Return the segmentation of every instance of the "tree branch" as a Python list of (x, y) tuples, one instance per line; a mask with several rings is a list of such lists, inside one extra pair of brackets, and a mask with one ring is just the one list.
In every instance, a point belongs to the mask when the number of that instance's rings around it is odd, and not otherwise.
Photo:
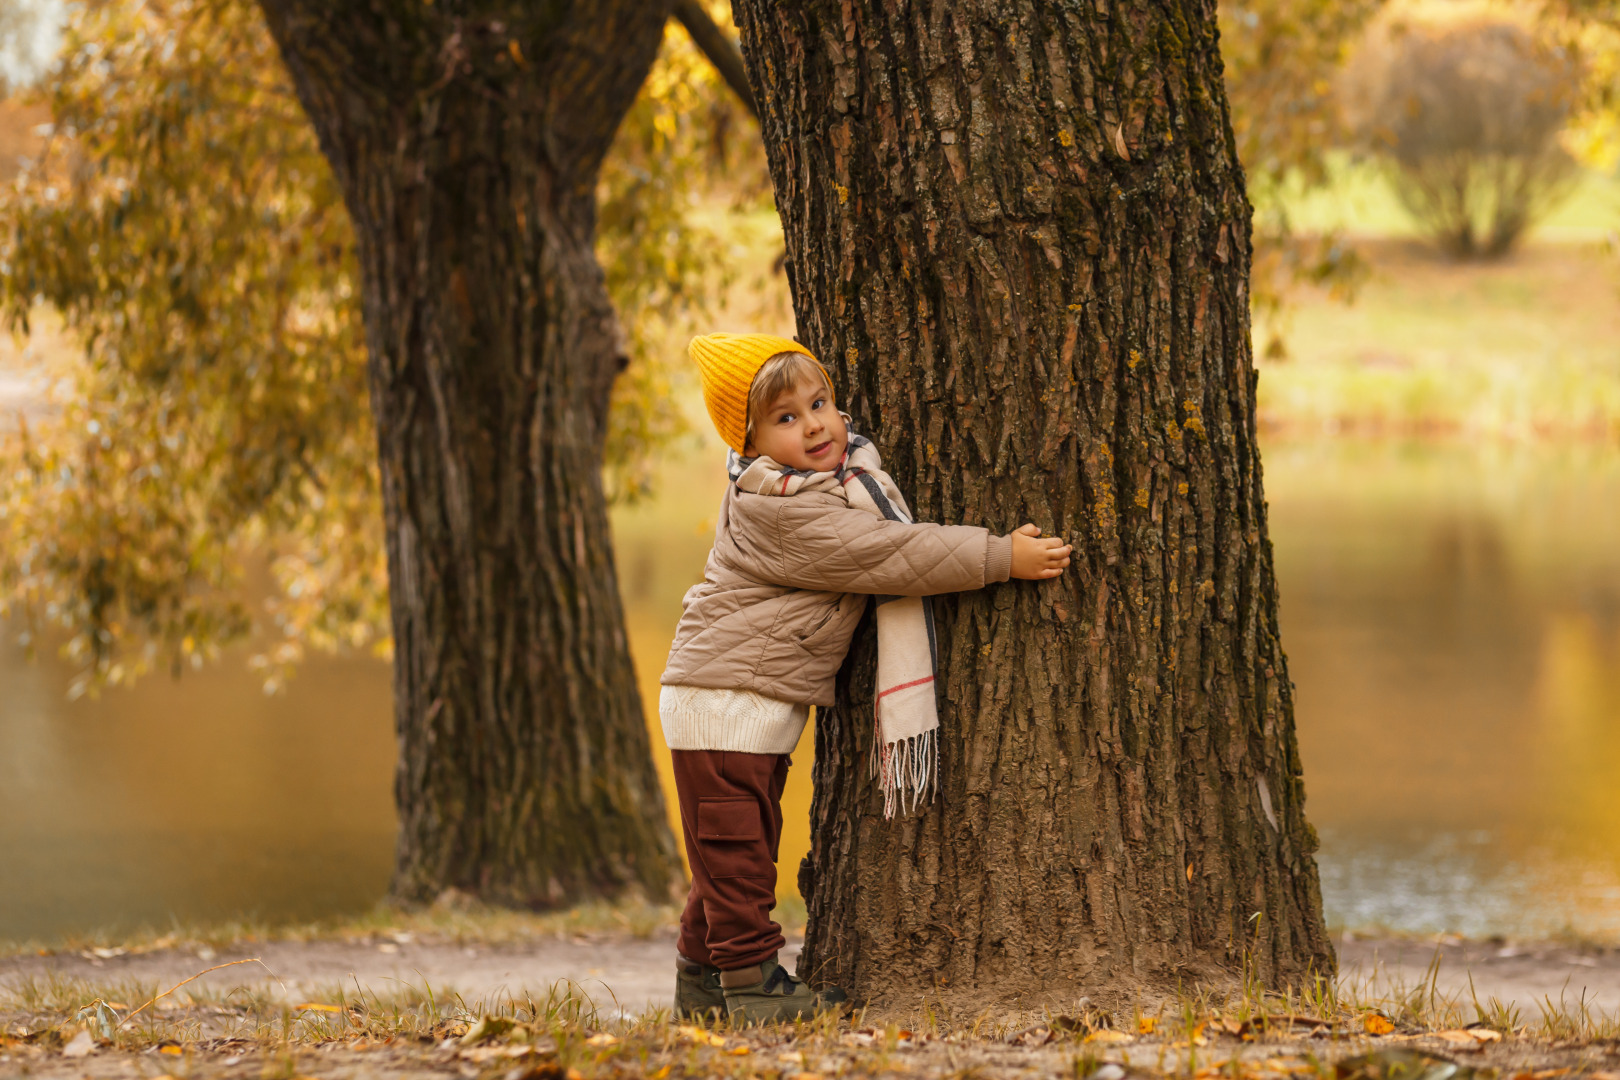
[(737, 44), (728, 37), (714, 21), (698, 0), (675, 0), (671, 14), (685, 29), (696, 45), (755, 118), (759, 119), (758, 108), (748, 83), (743, 59)]

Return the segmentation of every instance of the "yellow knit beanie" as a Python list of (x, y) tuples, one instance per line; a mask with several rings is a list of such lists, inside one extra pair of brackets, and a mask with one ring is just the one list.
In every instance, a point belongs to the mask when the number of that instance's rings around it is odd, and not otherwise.
[(785, 338), (760, 333), (738, 334), (719, 332), (694, 337), (688, 345), (688, 354), (699, 370), (706, 405), (715, 427), (727, 445), (740, 454), (745, 453), (748, 397), (754, 377), (767, 360), (780, 353), (799, 353), (816, 360), (810, 351), (798, 343)]

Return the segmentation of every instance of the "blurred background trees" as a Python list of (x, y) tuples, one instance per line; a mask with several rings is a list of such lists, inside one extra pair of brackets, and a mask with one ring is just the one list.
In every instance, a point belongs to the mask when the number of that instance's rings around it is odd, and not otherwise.
[(1578, 166), (1560, 140), (1580, 93), (1582, 70), (1573, 52), (1530, 24), (1499, 18), (1476, 18), (1437, 26), (1396, 20), (1383, 26), (1364, 50), (1349, 107), (1361, 138), (1388, 163), (1394, 191), (1425, 232), (1446, 252), (1459, 258), (1500, 257), (1572, 190)]
[[(255, 6), (242, 0), (98, 1), (70, 9), (59, 64), (35, 91), (55, 121), (44, 151), (0, 208), (0, 298), (15, 331), (60, 318), (86, 355), (52, 373), (59, 413), (6, 448), (0, 490), (9, 540), (0, 562), (0, 601), (34, 627), (55, 626), (82, 670), (77, 690), (199, 662), (259, 627), (253, 661), (273, 690), (311, 648), (390, 648), (380, 523), (349, 222)], [(710, 317), (730, 282), (726, 219), (770, 199), (756, 122), (673, 21), (660, 55), (604, 166), (599, 191), (599, 253), (630, 340), (631, 363), (615, 386), (604, 482), (617, 500), (645, 494), (660, 448), (683, 431), (677, 339), (695, 319)], [(1221, 8), (1223, 36), (1239, 144), (1259, 211), (1254, 303), (1275, 311), (1291, 280), (1319, 281), (1348, 292), (1360, 267), (1337, 234), (1295, 234), (1280, 193), (1329, 182), (1328, 153), (1342, 140), (1332, 78), (1379, 1), (1265, 0)], [(49, 30), (63, 14), (49, 3), (8, 0), (12, 17)], [(732, 35), (724, 3), (706, 9)]]
[[(61, 413), (14, 445), (0, 492), (12, 541), (0, 565), (3, 599), (35, 625), (55, 624), (84, 668), (80, 688), (197, 661), (263, 627), (254, 661), (275, 688), (310, 647), (388, 649), (381, 546), (348, 221), (253, 4), (220, 0), (148, 4), (104, 0), (72, 8), (60, 64), (36, 91), (56, 120), (45, 151), (0, 209), (5, 245), (4, 302), (14, 329), (61, 317), (89, 361), (55, 373)], [(1222, 41), (1236, 134), (1257, 216), (1252, 301), (1266, 329), (1265, 354), (1283, 355), (1288, 289), (1309, 282), (1351, 297), (1366, 268), (1339, 229), (1297, 229), (1291, 207), (1334, 181), (1345, 151), (1375, 130), (1398, 162), (1403, 198), (1461, 249), (1504, 247), (1559, 191), (1570, 161), (1556, 135), (1579, 84), (1570, 51), (1505, 23), (1460, 30), (1367, 33), (1386, 7), (1381, 0), (1258, 0), (1221, 6)], [(711, 317), (731, 281), (727, 219), (770, 198), (754, 119), (673, 21), (662, 52), (602, 169), (598, 249), (634, 360), (616, 384), (604, 481), (616, 500), (645, 494), (661, 447), (684, 430), (678, 338), (694, 319)], [(61, 12), (48, 3), (12, 1), (0, 9), (46, 43)], [(1358, 50), (1363, 59), (1347, 111), (1340, 75)], [(1494, 49), (1488, 61), (1453, 62), (1481, 41)], [(1473, 178), (1447, 185), (1432, 178), (1448, 168)], [(731, 34), (724, 3), (707, 10)]]

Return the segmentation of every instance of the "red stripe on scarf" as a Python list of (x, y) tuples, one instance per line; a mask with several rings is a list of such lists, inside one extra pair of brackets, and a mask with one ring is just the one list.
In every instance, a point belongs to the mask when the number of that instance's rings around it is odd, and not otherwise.
[(898, 691), (913, 687), (934, 681), (935, 676), (930, 676), (919, 679), (892, 687), (879, 693), (878, 699)]

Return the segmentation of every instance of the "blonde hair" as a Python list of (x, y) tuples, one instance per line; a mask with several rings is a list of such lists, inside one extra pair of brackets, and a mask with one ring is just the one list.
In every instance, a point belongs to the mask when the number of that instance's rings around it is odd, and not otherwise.
[(765, 411), (782, 394), (793, 389), (802, 382), (814, 380), (823, 384), (831, 398), (833, 391), (825, 371), (817, 361), (804, 353), (789, 352), (776, 354), (765, 361), (754, 376), (748, 392), (745, 444), (752, 442), (755, 432), (755, 417)]

